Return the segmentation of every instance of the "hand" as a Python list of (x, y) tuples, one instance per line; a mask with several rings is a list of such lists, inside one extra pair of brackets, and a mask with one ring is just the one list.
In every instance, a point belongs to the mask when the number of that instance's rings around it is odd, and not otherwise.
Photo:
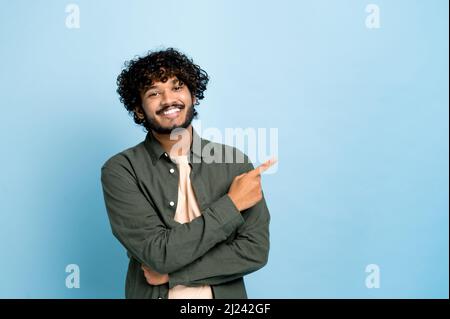
[(154, 271), (148, 267), (142, 264), (141, 268), (144, 272), (144, 275), (148, 284), (153, 285), (161, 285), (168, 282), (169, 278), (168, 274), (160, 274)]
[(228, 192), (229, 196), (239, 211), (242, 211), (249, 208), (253, 206), (262, 199), (261, 174), (273, 165), (277, 161), (274, 159), (270, 159), (262, 164), (258, 167), (246, 173), (236, 176), (233, 181)]

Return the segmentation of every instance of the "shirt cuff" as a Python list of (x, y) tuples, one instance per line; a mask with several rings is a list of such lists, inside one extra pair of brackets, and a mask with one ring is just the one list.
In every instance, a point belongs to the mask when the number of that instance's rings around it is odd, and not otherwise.
[(242, 225), (245, 221), (241, 213), (232, 201), (228, 194), (226, 194), (220, 198), (211, 205), (210, 207), (214, 214), (216, 218), (220, 220), (226, 237), (227, 237), (237, 228)]

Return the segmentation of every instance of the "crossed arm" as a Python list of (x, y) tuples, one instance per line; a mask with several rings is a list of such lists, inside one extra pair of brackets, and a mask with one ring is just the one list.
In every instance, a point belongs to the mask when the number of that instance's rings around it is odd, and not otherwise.
[(261, 268), (267, 263), (269, 248), (269, 230), (270, 216), (264, 198), (260, 202), (253, 207), (247, 210), (243, 215), (245, 222), (238, 229), (234, 238), (221, 242), (195, 261), (169, 274), (160, 274), (149, 267), (144, 265), (142, 266), (147, 282), (151, 285), (160, 285), (169, 282), (170, 287), (180, 284), (191, 286), (207, 284), (211, 285), (218, 284), (236, 279), (248, 274)]
[[(224, 195), (202, 212), (202, 215), (188, 223), (179, 225), (172, 229), (167, 229), (159, 218), (154, 208), (142, 195), (132, 179), (125, 174), (103, 167), (102, 172), (102, 182), (106, 204), (112, 228), (114, 234), (127, 249), (143, 266), (144, 273), (149, 284), (156, 285), (169, 283), (169, 288), (179, 284), (191, 286), (206, 284), (218, 284), (239, 278), (264, 266), (268, 260), (269, 242), (269, 228), (270, 216), (260, 186), (260, 174), (265, 167), (249, 171), (235, 178), (228, 194)], [(251, 193), (258, 193), (253, 180), (258, 180), (260, 198)]]

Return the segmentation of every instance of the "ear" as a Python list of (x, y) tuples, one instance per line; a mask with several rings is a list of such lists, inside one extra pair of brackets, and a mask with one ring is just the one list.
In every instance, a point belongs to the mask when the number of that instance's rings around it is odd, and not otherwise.
[(193, 100), (193, 104), (194, 106), (197, 101), (197, 98), (194, 96), (192, 100)]
[(135, 107), (134, 110), (135, 113), (138, 118), (142, 120), (145, 118), (145, 115), (141, 107)]

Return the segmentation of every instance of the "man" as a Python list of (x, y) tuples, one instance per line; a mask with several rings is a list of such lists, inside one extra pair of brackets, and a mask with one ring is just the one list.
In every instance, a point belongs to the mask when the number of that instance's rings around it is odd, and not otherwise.
[[(127, 250), (130, 259), (126, 281), (126, 298), (247, 298), (243, 276), (259, 269), (267, 263), (269, 250), (269, 227), (270, 217), (261, 188), (261, 173), (274, 162), (269, 161), (255, 169), (246, 156), (235, 148), (201, 139), (190, 124), (197, 114), (195, 107), (203, 97), (209, 79), (207, 73), (186, 56), (174, 49), (169, 48), (129, 61), (118, 78), (118, 91), (121, 101), (137, 123), (145, 127), (148, 132), (145, 141), (112, 157), (103, 165), (101, 178), (106, 206), (113, 233)], [(233, 161), (228, 160), (231, 153)]]

